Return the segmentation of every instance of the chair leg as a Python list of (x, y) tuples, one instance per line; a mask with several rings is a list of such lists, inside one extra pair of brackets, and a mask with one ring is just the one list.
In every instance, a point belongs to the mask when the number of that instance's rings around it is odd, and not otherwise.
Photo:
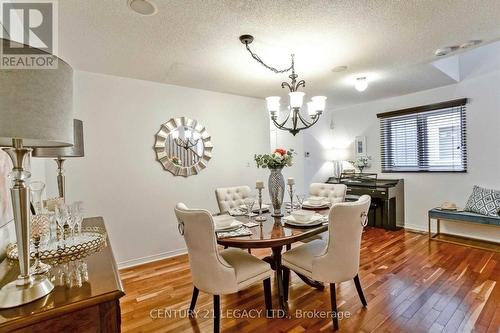
[(283, 274), (283, 289), (284, 287), (283, 293), (283, 297), (285, 302), (289, 301), (288, 300), (289, 289), (290, 273), (290, 269), (287, 267), (283, 266), (282, 268)]
[(213, 297), (213, 301), (214, 321), (214, 333), (219, 333), (220, 331), (220, 296), (218, 295), (214, 295)]
[(364, 296), (364, 294), (360, 283), (359, 276), (357, 275), (353, 278), (358, 294), (360, 299), (364, 307), (368, 306), (367, 305), (367, 302)]
[(271, 316), (272, 318), (272, 301), (271, 286), (271, 282), (270, 278), (266, 278), (268, 279), (263, 280), (264, 293), (265, 299), (266, 317), (270, 318)]
[(248, 248), (248, 253), (251, 254), (251, 250), (252, 249)]
[(191, 318), (194, 314), (194, 309), (197, 301), (198, 293), (199, 295), (199, 290), (195, 287), (194, 287), (191, 301), (189, 309), (189, 315)]
[(336, 298), (336, 294), (335, 283), (330, 283), (330, 294), (331, 302), (332, 314), (333, 328), (335, 331), (339, 329), (338, 318), (337, 307)]

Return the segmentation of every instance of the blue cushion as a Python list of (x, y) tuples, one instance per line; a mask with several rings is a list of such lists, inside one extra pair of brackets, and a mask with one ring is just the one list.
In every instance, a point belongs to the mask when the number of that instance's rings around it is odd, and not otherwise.
[(485, 224), (496, 225), (500, 226), (500, 217), (494, 217), (470, 212), (460, 211), (447, 211), (435, 208), (428, 212), (430, 218), (434, 218), (454, 220), (474, 223)]

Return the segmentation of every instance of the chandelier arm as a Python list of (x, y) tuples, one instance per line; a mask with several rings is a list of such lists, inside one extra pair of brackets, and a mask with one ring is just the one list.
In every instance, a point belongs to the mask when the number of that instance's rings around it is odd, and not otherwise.
[(273, 120), (275, 125), (279, 127), (280, 128), (285, 128), (284, 126), (289, 119), (290, 118), (290, 114), (289, 112), (286, 118), (283, 122), (279, 123)]
[(304, 80), (300, 80), (296, 85), (294, 89), (296, 91), (297, 91), (299, 87), (303, 87), (304, 89), (305, 85), (305, 81)]
[(279, 70), (264, 63), (264, 62), (258, 55), (251, 51), (250, 47), (248, 42), (245, 42), (245, 45), (247, 50), (254, 59), (261, 64), (261, 65), (277, 74), (284, 73), (285, 73), (293, 69), (294, 68), (293, 55), (291, 64), (288, 68), (280, 70)]
[(282, 88), (289, 87), (287, 88), (291, 91), (289, 92), (293, 92), (294, 91), (291, 85), (287, 82), (282, 82), (281, 85)]
[(312, 123), (302, 117), (300, 113), (298, 113), (299, 119), (301, 120), (302, 124), (308, 127), (311, 126)]

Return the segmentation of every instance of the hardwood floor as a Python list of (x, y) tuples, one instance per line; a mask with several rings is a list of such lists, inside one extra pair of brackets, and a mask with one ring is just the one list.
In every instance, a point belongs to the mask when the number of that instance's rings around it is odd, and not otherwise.
[[(350, 318), (340, 320), (340, 332), (500, 332), (500, 253), (441, 242), (429, 242), (427, 235), (402, 230), (394, 232), (371, 228), (367, 228), (363, 236), (361, 254), (360, 279), (369, 306), (363, 309), (353, 281), (337, 284), (337, 309)], [(212, 320), (207, 312), (212, 310), (212, 296), (200, 291), (196, 308), (201, 314), (195, 319), (187, 319), (184, 312), (172, 312), (177, 318), (167, 316), (166, 310), (187, 310), (191, 301), (192, 285), (187, 255), (181, 256), (122, 270), (121, 275), (127, 295), (121, 299), (122, 319), (122, 331), (127, 332), (212, 332)], [(288, 305), (290, 318), (280, 319), (265, 319), (263, 286), (259, 284), (238, 293), (221, 297), (221, 328), (223, 332), (329, 332), (332, 328), (331, 318), (322, 318), (330, 309), (328, 288), (320, 291), (305, 284), (292, 272)], [(255, 314), (256, 310), (262, 311), (262, 318), (247, 318), (242, 316)], [(275, 283), (272, 287), (274, 308), (278, 306)], [(268, 254), (268, 250), (253, 250), (253, 254), (262, 257)], [(301, 311), (312, 318), (297, 318), (301, 313), (295, 311)]]

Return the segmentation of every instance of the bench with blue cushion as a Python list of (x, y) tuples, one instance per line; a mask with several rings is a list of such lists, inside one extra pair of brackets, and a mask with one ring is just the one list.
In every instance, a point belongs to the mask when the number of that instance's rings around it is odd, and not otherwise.
[[(430, 239), (435, 240), (445, 241), (446, 240), (436, 238), (440, 235), (440, 224), (441, 220), (461, 222), (493, 226), (500, 226), (500, 217), (496, 216), (492, 216), (484, 215), (476, 213), (463, 211), (459, 211), (443, 210), (438, 208), (434, 208), (428, 211), (428, 233)], [(437, 232), (434, 234), (432, 234), (431, 229), (431, 221), (434, 219), (437, 223)]]

